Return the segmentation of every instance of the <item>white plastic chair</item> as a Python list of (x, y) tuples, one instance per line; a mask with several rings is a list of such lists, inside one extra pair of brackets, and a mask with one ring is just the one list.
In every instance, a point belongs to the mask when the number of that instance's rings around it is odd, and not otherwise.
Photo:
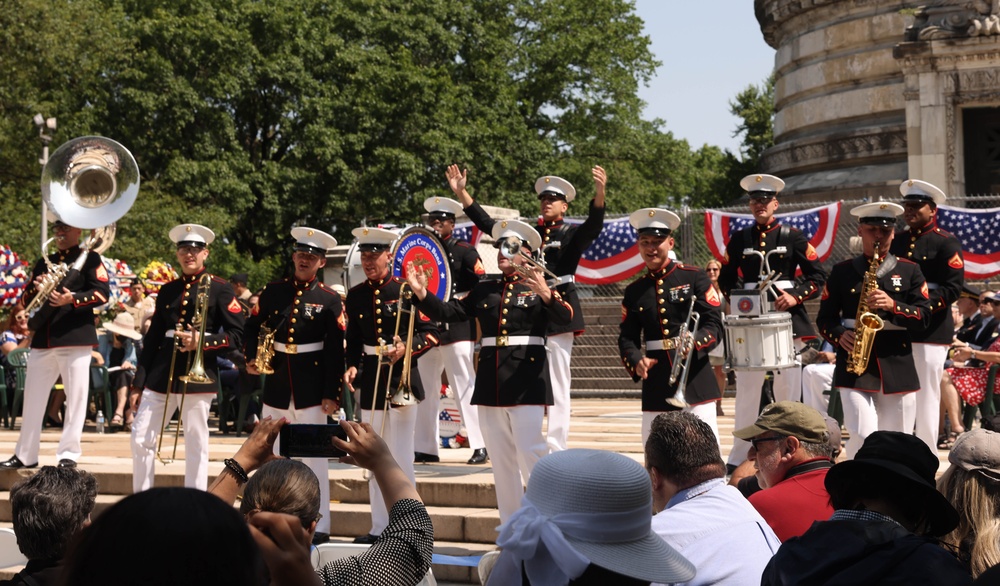
[(13, 530), (9, 528), (0, 528), (0, 568), (23, 565), (27, 564), (28, 560), (20, 551), (18, 547), (16, 537)]
[[(318, 569), (333, 561), (363, 553), (371, 546), (366, 544), (340, 543), (324, 543), (314, 547), (311, 556), (314, 568)], [(429, 568), (427, 573), (423, 579), (417, 586), (437, 586), (437, 582), (433, 575), (432, 570)]]

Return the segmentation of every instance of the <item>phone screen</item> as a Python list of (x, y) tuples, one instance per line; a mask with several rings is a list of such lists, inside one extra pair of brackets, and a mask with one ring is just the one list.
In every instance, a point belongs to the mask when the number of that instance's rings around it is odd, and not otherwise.
[(339, 458), (347, 454), (333, 445), (331, 437), (337, 437), (346, 440), (346, 433), (339, 424), (285, 424), (280, 431), (280, 437), (279, 452), (281, 456), (295, 458), (309, 457), (326, 458)]

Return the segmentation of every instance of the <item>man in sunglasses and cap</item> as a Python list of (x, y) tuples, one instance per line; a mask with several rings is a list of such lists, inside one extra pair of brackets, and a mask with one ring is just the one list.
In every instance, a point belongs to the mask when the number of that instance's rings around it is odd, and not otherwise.
[[(964, 282), (964, 263), (961, 243), (956, 237), (937, 226), (937, 207), (945, 202), (946, 197), (943, 191), (930, 183), (914, 179), (909, 179), (900, 184), (904, 210), (902, 215), (909, 229), (897, 233), (890, 250), (895, 255), (917, 263), (927, 281), (930, 299), (930, 322), (927, 327), (912, 333), (912, 352), (920, 383), (920, 392), (916, 393), (915, 434), (926, 443), (934, 451), (939, 441), (938, 434), (941, 399), (940, 386), (948, 350), (955, 334), (951, 306), (959, 298)], [(912, 422), (907, 422), (907, 432)]]
[[(133, 492), (139, 492), (153, 487), (158, 442), (162, 422), (183, 404), (178, 425), (184, 424), (185, 466), (185, 486), (205, 490), (207, 486), (209, 439), (208, 418), (212, 400), (217, 394), (217, 384), (184, 383), (180, 378), (187, 376), (197, 351), (201, 349), (205, 374), (213, 381), (219, 380), (217, 354), (241, 348), (244, 328), (244, 316), (231, 285), (224, 279), (208, 273), (205, 264), (215, 235), (212, 230), (198, 224), (181, 224), (170, 230), (169, 237), (176, 245), (176, 255), (182, 276), (164, 285), (157, 296), (155, 311), (139, 357), (140, 372), (145, 372), (144, 382), (137, 379), (129, 396), (131, 410), (135, 413), (131, 439), (133, 462)], [(207, 294), (207, 307), (205, 312), (204, 337), (200, 337), (200, 325), (194, 322), (199, 302), (199, 295)], [(171, 442), (164, 441), (164, 450), (170, 449)], [(207, 274), (207, 291), (202, 281)]]
[(835, 511), (829, 520), (817, 522), (801, 536), (784, 542), (766, 567), (760, 581), (763, 586), (814, 584), (840, 584), (858, 586), (921, 584), (960, 585), (973, 583), (969, 570), (935, 538), (947, 534), (959, 524), (959, 514), (934, 484), (939, 462), (936, 454), (917, 438), (908, 433), (877, 431), (867, 437), (853, 459), (835, 465), (828, 471), (824, 483)]
[[(51, 390), (58, 377), (62, 376), (66, 398), (66, 410), (63, 428), (56, 455), (60, 467), (75, 467), (82, 453), (81, 438), (86, 417), (91, 351), (98, 341), (93, 316), (94, 309), (106, 303), (110, 295), (109, 277), (98, 253), (80, 248), (81, 229), (67, 225), (60, 220), (53, 227), (57, 250), (47, 258), (53, 264), (63, 263), (71, 267), (83, 254), (87, 257), (79, 273), (82, 277), (72, 289), (56, 286), (45, 303), (54, 309), (46, 322), (33, 328), (25, 385), (21, 431), (12, 457), (0, 463), (1, 469), (37, 468), (42, 425)], [(22, 303), (27, 306), (38, 293), (43, 277), (49, 270), (44, 258), (34, 265), (31, 278), (22, 296)]]
[[(290, 232), (295, 241), (292, 255), (294, 276), (270, 283), (265, 287), (247, 322), (244, 350), (247, 372), (252, 375), (262, 374), (256, 363), (260, 351), (270, 352), (270, 373), (266, 373), (261, 417), (284, 418), (290, 423), (309, 424), (326, 424), (328, 416), (338, 412), (344, 366), (344, 333), (346, 329), (346, 320), (340, 295), (317, 279), (318, 272), (325, 266), (327, 252), (337, 245), (336, 238), (315, 228), (297, 227)], [(329, 461), (325, 458), (304, 458), (303, 462), (312, 469), (319, 481), (321, 504), (329, 503)], [(313, 542), (327, 542), (330, 532), (330, 512), (328, 506), (321, 506)], [(266, 329), (273, 335), (271, 348), (262, 347), (260, 333)], [(274, 452), (280, 451), (276, 440)]]
[[(773, 300), (775, 310), (791, 314), (793, 334), (797, 351), (803, 349), (806, 342), (817, 336), (804, 306), (804, 302), (817, 296), (827, 278), (816, 251), (801, 231), (788, 225), (783, 225), (774, 217), (779, 206), (778, 195), (786, 183), (773, 175), (755, 174), (743, 178), (739, 185), (748, 193), (750, 210), (754, 218), (754, 225), (734, 233), (728, 242), (718, 283), (725, 295), (729, 296), (742, 278), (742, 289), (756, 289), (762, 269), (762, 260), (758, 254), (743, 254), (746, 249), (767, 253), (781, 247), (786, 249), (786, 253), (770, 255), (769, 267), (780, 274), (774, 284), (781, 294)], [(738, 370), (736, 374), (737, 391), (735, 413), (735, 427), (739, 428), (750, 425), (760, 412), (761, 390), (765, 380), (765, 371)], [(774, 372), (773, 383), (773, 400), (801, 400), (801, 382), (800, 369), (796, 367)], [(749, 443), (737, 437), (728, 458), (728, 467), (734, 467), (746, 460)], [(802, 279), (796, 283), (796, 270), (802, 270)]]
[[(634, 381), (642, 380), (642, 439), (645, 444), (653, 420), (662, 412), (683, 409), (691, 412), (709, 425), (718, 439), (716, 403), (722, 396), (708, 357), (711, 350), (720, 343), (722, 328), (721, 299), (703, 269), (674, 262), (669, 255), (674, 243), (671, 233), (680, 223), (680, 218), (669, 210), (644, 208), (630, 214), (630, 224), (637, 229), (639, 251), (647, 270), (646, 275), (629, 285), (624, 293), (618, 346), (623, 364)], [(677, 380), (671, 383), (669, 379), (676, 362), (686, 360), (690, 352), (694, 352), (687, 373), (680, 372)], [(701, 315), (696, 329), (681, 339), (681, 329), (688, 320), (692, 309)], [(687, 377), (684, 397), (678, 394), (684, 373)]]
[[(477, 332), (475, 319), (440, 325), (440, 345), (426, 352), (418, 362), (422, 381), (439, 381), (443, 370), (459, 405), (462, 423), (468, 434), (469, 447), (474, 451), (467, 464), (484, 464), (488, 458), (478, 418), (478, 410), (470, 404), (475, 384), (474, 349)], [(438, 236), (448, 256), (452, 280), (451, 298), (464, 298), (486, 273), (478, 250), (470, 243), (453, 237), (456, 216), (462, 213), (462, 205), (453, 199), (437, 196), (426, 198), (424, 205), (427, 212), (427, 224)], [(427, 397), (418, 405), (415, 444), (415, 461), (436, 462), (440, 460), (438, 453), (441, 439), (439, 426), (440, 408), (439, 394), (433, 384), (427, 384)]]
[[(821, 335), (837, 349), (833, 386), (841, 395), (844, 412), (844, 424), (851, 436), (846, 447), (848, 458), (853, 457), (866, 437), (877, 430), (908, 431), (906, 422), (912, 422), (915, 392), (920, 388), (911, 348), (911, 333), (926, 327), (930, 319), (929, 292), (918, 264), (889, 253), (893, 238), (896, 217), (903, 212), (902, 205), (890, 202), (873, 202), (854, 207), (850, 213), (858, 219), (864, 254), (835, 265), (822, 293), (817, 322)], [(859, 375), (848, 371), (849, 358), (857, 342), (856, 333), (865, 326), (856, 324), (860, 303), (866, 303), (868, 313), (873, 313), (883, 320), (884, 327), (875, 333), (865, 371)], [(862, 301), (861, 296), (875, 253), (879, 256), (875, 276), (878, 286)]]
[(498, 250), (497, 263), (503, 275), (502, 279), (480, 281), (465, 298), (443, 302), (426, 289), (426, 275), (407, 266), (407, 277), (419, 309), (435, 320), (450, 322), (478, 319), (482, 332), (481, 348), (473, 404), (478, 405), (484, 439), (492, 461), (501, 522), (505, 522), (520, 506), (523, 493), (522, 480), (527, 481), (536, 462), (550, 451), (541, 430), (545, 406), (553, 404), (545, 336), (550, 322), (564, 325), (572, 320), (573, 310), (556, 289), (550, 288), (539, 269), (528, 270), (528, 277), (516, 267), (524, 267), (524, 256), (539, 248), (542, 237), (529, 225), (516, 219), (496, 222), (491, 236), (499, 243), (511, 238), (521, 242), (521, 254), (509, 257), (506, 250)]
[[(574, 309), (573, 320), (568, 324), (550, 323), (547, 341), (554, 404), (548, 410), (547, 442), (551, 451), (566, 450), (570, 417), (571, 358), (574, 337), (583, 333), (585, 324), (581, 305), (574, 284), (575, 274), (582, 255), (599, 236), (603, 228), (607, 175), (602, 167), (596, 166), (591, 170), (595, 188), (595, 195), (590, 205), (587, 219), (581, 224), (564, 223), (564, 216), (576, 194), (574, 186), (564, 179), (553, 176), (545, 176), (537, 179), (534, 187), (540, 203), (540, 217), (535, 229), (541, 238), (541, 248), (538, 252), (549, 270), (560, 278), (556, 286), (562, 296)], [(462, 204), (467, 215), (482, 231), (491, 234), (496, 221), (466, 191), (467, 172), (452, 164), (446, 174), (450, 186)]]

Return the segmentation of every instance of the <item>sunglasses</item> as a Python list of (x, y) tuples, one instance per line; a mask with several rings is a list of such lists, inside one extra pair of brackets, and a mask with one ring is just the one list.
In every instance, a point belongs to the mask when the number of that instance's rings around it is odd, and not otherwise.
[(752, 446), (755, 450), (759, 450), (758, 443), (772, 441), (779, 441), (784, 439), (788, 436), (780, 435), (778, 436), (774, 436), (762, 438), (757, 438), (749, 440)]

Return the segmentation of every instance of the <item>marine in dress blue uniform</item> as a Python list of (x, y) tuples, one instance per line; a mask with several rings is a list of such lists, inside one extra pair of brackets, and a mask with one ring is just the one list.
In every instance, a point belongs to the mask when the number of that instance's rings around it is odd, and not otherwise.
[[(540, 272), (527, 279), (517, 273), (513, 265), (524, 263), (520, 255), (509, 260), (501, 251), (498, 255), (498, 266), (504, 275), (501, 279), (480, 281), (465, 298), (442, 302), (419, 284), (417, 276), (408, 276), (421, 310), (437, 320), (451, 322), (477, 318), (482, 330), (482, 341), (473, 404), (478, 406), (484, 437), (492, 462), (501, 522), (505, 522), (519, 507), (523, 491), (522, 480), (527, 481), (535, 463), (549, 452), (542, 429), (545, 406), (553, 404), (545, 338), (551, 320), (564, 325), (573, 318), (572, 308), (556, 290), (549, 288)], [(520, 241), (526, 254), (538, 249), (541, 239), (536, 231), (525, 222), (506, 220), (495, 223), (492, 235), (497, 242), (512, 236)]]
[(929, 324), (926, 329), (914, 332), (912, 337), (914, 358), (920, 380), (920, 391), (916, 396), (915, 433), (932, 451), (937, 449), (941, 396), (941, 383), (948, 349), (953, 340), (954, 328), (951, 306), (958, 298), (964, 283), (964, 263), (960, 241), (954, 236), (938, 227), (936, 221), (937, 206), (947, 201), (944, 192), (932, 184), (914, 179), (909, 179), (901, 184), (899, 189), (903, 197), (904, 217), (909, 229), (897, 233), (894, 238), (891, 252), (897, 256), (917, 263), (927, 281), (931, 303)]
[[(346, 320), (340, 295), (317, 279), (318, 271), (325, 265), (327, 252), (338, 244), (336, 239), (323, 231), (306, 227), (296, 227), (290, 232), (295, 242), (292, 255), (294, 273), (291, 277), (270, 283), (264, 289), (247, 322), (244, 353), (247, 359), (247, 372), (252, 375), (260, 375), (256, 363), (262, 326), (273, 333), (273, 357), (269, 363), (274, 372), (265, 376), (262, 417), (286, 418), (289, 423), (310, 424), (325, 424), (329, 415), (337, 413), (344, 367), (344, 336)], [(329, 503), (329, 461), (324, 458), (303, 458), (319, 479), (321, 503)], [(328, 506), (321, 506), (320, 517), (315, 529), (316, 541), (326, 541), (330, 532), (330, 512)], [(275, 453), (279, 453), (280, 445), (275, 441)]]
[(688, 320), (692, 296), (695, 300), (694, 311), (700, 314), (697, 330), (690, 332), (694, 355), (691, 359), (684, 395), (685, 410), (693, 413), (708, 424), (719, 439), (715, 404), (722, 394), (709, 362), (708, 353), (720, 343), (722, 330), (721, 299), (702, 269), (677, 263), (669, 258), (673, 243), (672, 232), (680, 223), (680, 218), (668, 210), (644, 208), (630, 214), (630, 223), (637, 229), (639, 250), (648, 272), (627, 287), (624, 294), (618, 346), (623, 364), (634, 381), (642, 380), (642, 439), (644, 444), (648, 437), (652, 421), (659, 413), (681, 408), (668, 400), (678, 399), (677, 392), (681, 379), (670, 385), (669, 378), (675, 361), (686, 359), (687, 354), (680, 349), (684, 344), (679, 337), (682, 326)]
[[(460, 408), (462, 425), (466, 428), (469, 446), (473, 451), (468, 464), (483, 464), (488, 458), (478, 418), (478, 410), (470, 404), (475, 383), (474, 346), (477, 332), (475, 318), (469, 320), (439, 325), (440, 345), (422, 355), (417, 363), (422, 381), (427, 381), (426, 397), (418, 406), (415, 445), (415, 462), (436, 462), (440, 460), (438, 452), (441, 441), (439, 423), (441, 410), (439, 396), (433, 383), (441, 379), (442, 372), (446, 373), (449, 385)], [(451, 297), (464, 298), (486, 273), (478, 250), (470, 243), (453, 237), (456, 216), (462, 213), (461, 203), (448, 198), (435, 196), (425, 199), (424, 206), (427, 211), (427, 223), (435, 231), (448, 257), (452, 279)]]
[[(548, 416), (547, 441), (551, 451), (566, 450), (570, 419), (571, 359), (574, 337), (584, 332), (584, 321), (582, 309), (574, 283), (575, 275), (582, 255), (600, 234), (603, 227), (605, 203), (606, 172), (601, 166), (595, 166), (592, 170), (595, 187), (595, 196), (590, 205), (587, 219), (581, 224), (566, 223), (563, 218), (569, 204), (575, 199), (576, 190), (570, 182), (556, 176), (545, 176), (537, 179), (534, 187), (540, 201), (540, 218), (536, 230), (541, 238), (541, 253), (548, 269), (561, 280), (557, 287), (562, 298), (571, 304), (574, 310), (573, 321), (562, 325), (550, 324), (547, 341), (550, 357), (549, 361), (554, 400)], [(463, 205), (469, 218), (484, 232), (491, 233), (495, 222), (471, 197), (465, 189), (466, 173), (459, 171), (457, 165), (452, 165), (447, 172), (449, 183)]]
[[(160, 290), (149, 329), (144, 337), (139, 362), (140, 372), (145, 372), (144, 387), (138, 397), (142, 381), (135, 381), (130, 399), (135, 415), (131, 439), (133, 462), (133, 491), (138, 492), (153, 487), (157, 444), (165, 408), (168, 416), (180, 407), (184, 427), (185, 487), (207, 489), (208, 440), (208, 418), (211, 401), (217, 394), (217, 384), (186, 384), (179, 379), (187, 374), (200, 343), (205, 373), (213, 382), (218, 380), (217, 355), (241, 348), (245, 318), (229, 281), (209, 274), (205, 336), (199, 340), (197, 328), (193, 323), (199, 294), (204, 293), (200, 280), (207, 274), (205, 262), (209, 254), (208, 247), (216, 236), (209, 228), (194, 224), (183, 224), (172, 228), (168, 236), (177, 244), (177, 259), (183, 276), (164, 285)], [(171, 376), (170, 367), (175, 346), (180, 346), (174, 365), (170, 395), (166, 395)], [(164, 439), (164, 451), (173, 443)]]
[[(851, 436), (846, 449), (849, 458), (853, 457), (868, 435), (877, 430), (902, 431), (915, 405), (914, 394), (920, 387), (912, 352), (912, 333), (925, 329), (930, 320), (930, 303), (928, 289), (919, 265), (889, 253), (896, 216), (902, 213), (902, 207), (892, 202), (875, 202), (855, 207), (850, 213), (859, 218), (859, 233), (864, 245), (864, 254), (835, 265), (822, 293), (817, 323), (821, 335), (837, 349), (833, 386), (841, 393), (844, 411), (844, 423)], [(884, 320), (884, 328), (876, 333), (866, 370), (860, 376), (847, 371), (849, 353), (855, 342), (856, 319), (865, 275), (869, 268), (876, 242), (880, 243), (879, 249), (880, 263), (877, 272), (878, 288), (867, 299), (868, 310)]]
[[(742, 282), (742, 288), (756, 288), (761, 268), (761, 258), (756, 254), (744, 255), (743, 251), (748, 248), (766, 253), (780, 247), (786, 247), (787, 253), (772, 255), (769, 260), (770, 268), (781, 273), (775, 286), (784, 293), (773, 300), (775, 310), (791, 313), (793, 335), (797, 349), (803, 348), (806, 341), (817, 337), (804, 305), (805, 301), (818, 295), (826, 278), (815, 249), (798, 229), (781, 224), (773, 217), (779, 205), (778, 196), (784, 186), (784, 181), (772, 175), (754, 174), (743, 178), (739, 184), (748, 193), (750, 211), (754, 215), (755, 225), (733, 234), (728, 243), (718, 283), (726, 297)], [(761, 388), (764, 382), (766, 372), (741, 370), (736, 372), (737, 390), (735, 413), (735, 428), (740, 429), (753, 424), (759, 414)], [(796, 366), (775, 372), (773, 381), (774, 401), (801, 399), (801, 369)], [(727, 461), (730, 466), (736, 466), (745, 460), (750, 443), (736, 437)], [(802, 273), (801, 279), (796, 279), (796, 272), (799, 268)]]
[[(37, 466), (41, 431), (51, 389), (61, 375), (67, 400), (61, 437), (57, 450), (58, 466), (74, 467), (82, 453), (81, 438), (87, 409), (91, 352), (97, 341), (93, 310), (106, 303), (110, 295), (109, 277), (98, 253), (82, 250), (79, 244), (81, 230), (57, 220), (53, 229), (56, 236), (57, 251), (47, 257), (51, 263), (72, 266), (82, 254), (87, 257), (80, 271), (81, 277), (72, 289), (58, 288), (51, 293), (48, 304), (57, 306), (46, 321), (33, 332), (26, 374), (22, 423), (14, 456), (0, 464), (0, 468), (14, 469)], [(38, 279), (49, 270), (43, 258), (34, 265), (31, 278), (22, 296), (22, 304), (27, 305), (37, 293)]]

